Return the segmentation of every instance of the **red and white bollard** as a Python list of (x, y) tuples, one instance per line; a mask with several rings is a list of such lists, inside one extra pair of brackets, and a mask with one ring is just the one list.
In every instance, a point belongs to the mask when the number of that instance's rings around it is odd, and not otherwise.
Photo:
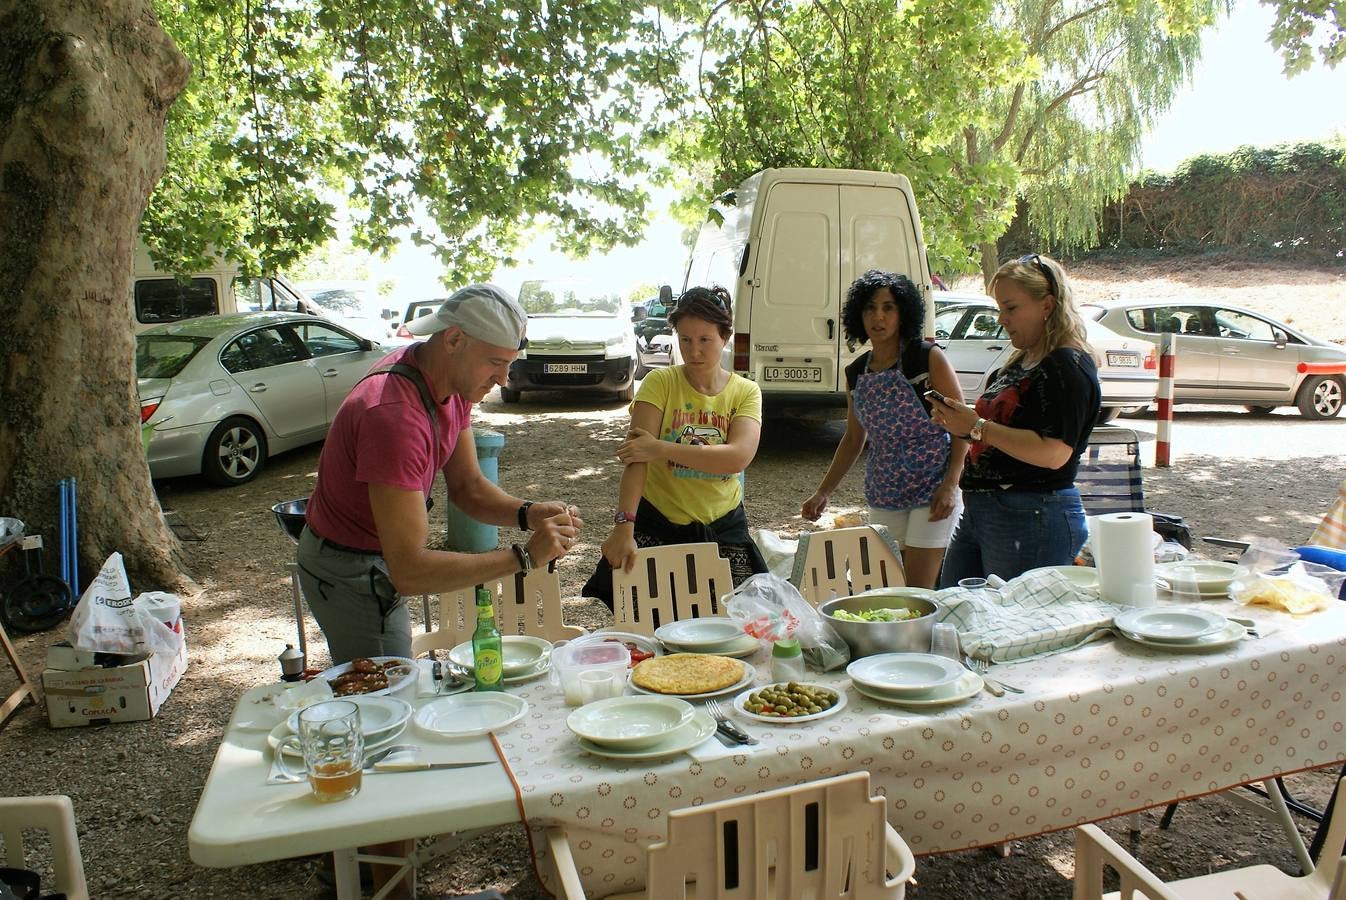
[(1176, 342), (1176, 336), (1171, 333), (1162, 333), (1160, 338), (1159, 381), (1156, 395), (1157, 411), (1157, 426), (1155, 467), (1170, 467), (1171, 430), (1173, 417), (1174, 373)]

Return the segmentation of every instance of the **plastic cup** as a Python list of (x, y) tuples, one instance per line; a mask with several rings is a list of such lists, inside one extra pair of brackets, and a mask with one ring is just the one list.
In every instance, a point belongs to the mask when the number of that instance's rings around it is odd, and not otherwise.
[(988, 588), (988, 583), (987, 579), (978, 577), (961, 578), (958, 582), (958, 587), (967, 590), (982, 590)]
[(578, 676), (580, 701), (581, 705), (619, 695), (622, 689), (618, 682), (616, 673), (609, 669), (582, 671)]
[(959, 638), (956, 626), (951, 623), (938, 623), (933, 626), (931, 642), (931, 653), (937, 655), (956, 660), (960, 659), (960, 653)]

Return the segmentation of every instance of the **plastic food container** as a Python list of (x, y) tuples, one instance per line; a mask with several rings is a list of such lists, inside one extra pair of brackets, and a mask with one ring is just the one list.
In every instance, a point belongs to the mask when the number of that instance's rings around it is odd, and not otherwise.
[(579, 674), (586, 671), (612, 671), (619, 685), (625, 683), (630, 662), (630, 651), (619, 641), (604, 640), (602, 635), (591, 635), (556, 645), (552, 652), (550, 675), (551, 684), (561, 687), (567, 706), (580, 706), (585, 698)]

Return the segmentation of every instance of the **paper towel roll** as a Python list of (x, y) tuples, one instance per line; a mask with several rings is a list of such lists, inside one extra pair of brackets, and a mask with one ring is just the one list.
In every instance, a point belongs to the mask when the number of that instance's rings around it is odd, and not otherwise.
[(1153, 605), (1156, 601), (1152, 532), (1152, 516), (1142, 513), (1126, 512), (1101, 515), (1090, 519), (1092, 551), (1099, 574), (1099, 589), (1103, 599), (1121, 605), (1142, 606)]

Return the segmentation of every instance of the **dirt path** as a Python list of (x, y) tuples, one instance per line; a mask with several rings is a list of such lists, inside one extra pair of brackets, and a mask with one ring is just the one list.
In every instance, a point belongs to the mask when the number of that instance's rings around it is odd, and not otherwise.
[[(159, 484), (160, 498), (203, 538), (185, 545), (204, 593), (185, 608), (193, 665), (156, 720), (147, 723), (54, 731), (32, 710), (22, 712), (0, 732), (0, 764), (6, 794), (69, 793), (75, 800), (85, 861), (94, 897), (312, 897), (322, 895), (312, 859), (223, 870), (198, 869), (188, 859), (186, 839), (195, 804), (235, 699), (242, 690), (277, 677), (276, 653), (294, 638), (285, 565), (293, 553), (268, 510), (277, 501), (308, 495), (319, 452), (315, 447), (274, 459), (260, 479), (239, 489), (219, 492), (191, 479)], [(1224, 408), (1185, 408), (1178, 414), (1174, 468), (1144, 472), (1149, 508), (1185, 515), (1196, 533), (1240, 537), (1255, 532), (1289, 544), (1304, 540), (1346, 474), (1346, 419), (1308, 423), (1289, 413), (1258, 419)], [(538, 395), (533, 402), (506, 406), (493, 396), (482, 407), (477, 421), (506, 435), (500, 479), (512, 492), (532, 497), (563, 497), (580, 505), (588, 522), (583, 539), (561, 563), (564, 596), (574, 597), (593, 566), (612, 510), (619, 470), (612, 453), (626, 422), (623, 409), (602, 399)], [(1145, 813), (1137, 853), (1164, 878), (1181, 877), (1219, 867), (1266, 862), (1291, 870), (1293, 859), (1271, 829), (1219, 798), (1184, 804), (1172, 831), (1157, 830), (1158, 812)], [(792, 536), (800, 529), (799, 506), (821, 477), (840, 433), (840, 424), (770, 410), (760, 452), (747, 476), (747, 504), (752, 524)], [(913, 898), (1069, 897), (1072, 852), (1069, 833), (1020, 842), (1006, 861), (975, 851), (920, 860)], [(526, 849), (518, 828), (491, 831), (423, 874), (422, 889), (432, 895), (496, 887), (519, 899), (539, 896), (527, 871)], [(1306, 310), (1322, 309), (1324, 329), (1346, 310), (1346, 285), (1327, 276), (1316, 288)], [(1164, 283), (1197, 294), (1204, 283), (1268, 283), (1256, 271), (1220, 272)], [(40, 672), (47, 644), (61, 636), (53, 631), (16, 641), (30, 672)], [(567, 619), (590, 627), (604, 624), (606, 611), (591, 601), (568, 601)], [(860, 478), (854, 473), (836, 494), (833, 512), (857, 511), (862, 503)], [(1321, 802), (1333, 780), (1323, 773), (1291, 779), (1297, 787)], [(1086, 284), (1156, 284), (1141, 275), (1109, 272)], [(1153, 419), (1122, 420), (1143, 435), (1153, 433)], [(1124, 835), (1124, 822), (1107, 825), (1113, 835)]]

